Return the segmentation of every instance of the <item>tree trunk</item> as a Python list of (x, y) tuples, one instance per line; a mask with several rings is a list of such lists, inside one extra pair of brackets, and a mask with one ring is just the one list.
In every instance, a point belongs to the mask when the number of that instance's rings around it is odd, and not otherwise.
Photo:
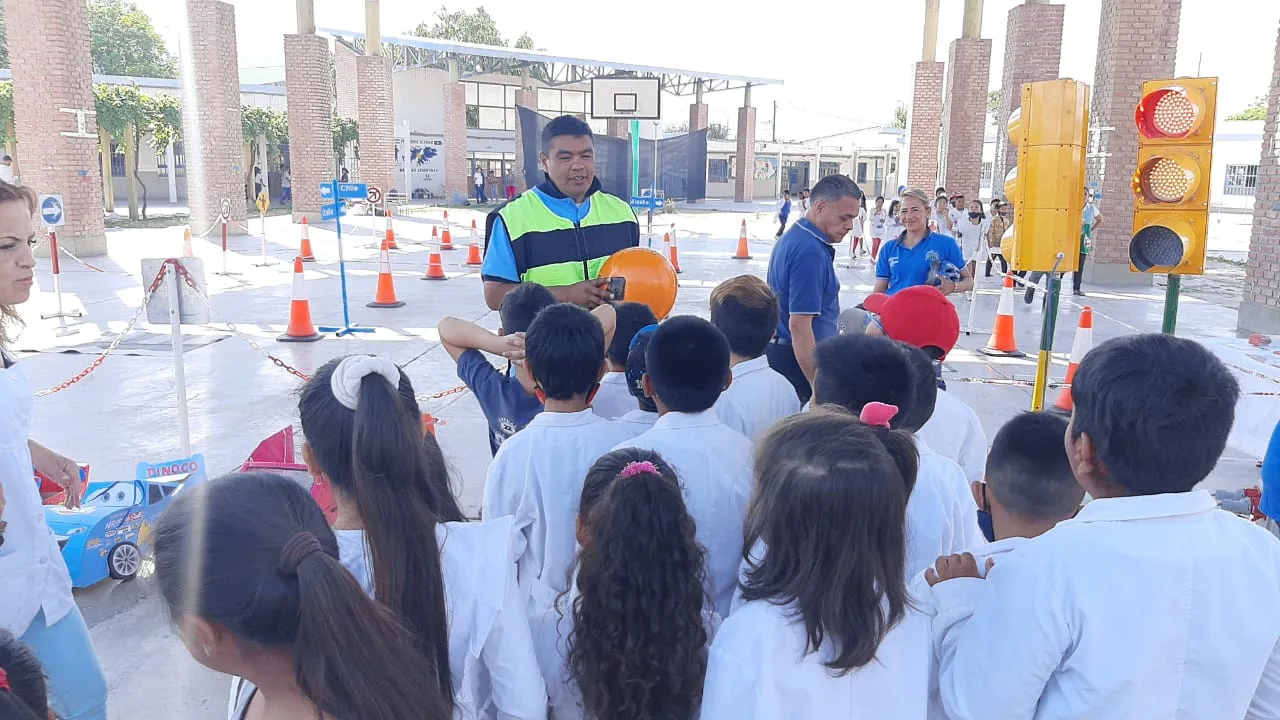
[(148, 197), (146, 187), (138, 173), (138, 163), (140, 148), (140, 139), (136, 130), (135, 131), (133, 137), (132, 159), (133, 163), (132, 175), (129, 179), (131, 189), (136, 186), (141, 192), (141, 218), (146, 221), (147, 217)]
[(106, 128), (99, 126), (98, 131), (101, 150), (100, 154), (103, 183), (103, 207), (106, 212), (114, 212), (115, 208), (114, 201), (114, 193), (111, 168), (111, 137)]
[(133, 181), (136, 174), (136, 131), (134, 125), (130, 124), (125, 127), (124, 147), (125, 161), (125, 172), (127, 191), (129, 215), (131, 221), (137, 221), (140, 217), (139, 212), (137, 188)]

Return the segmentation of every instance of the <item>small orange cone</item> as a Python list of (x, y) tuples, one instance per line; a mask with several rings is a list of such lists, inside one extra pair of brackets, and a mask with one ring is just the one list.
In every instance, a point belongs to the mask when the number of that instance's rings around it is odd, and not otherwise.
[(183, 250), (183, 256), (187, 258), (193, 257), (192, 235), (189, 227), (184, 229)]
[(1025, 357), (1025, 353), (1018, 350), (1016, 344), (1013, 310), (1013, 290), (1014, 282), (1012, 274), (1006, 274), (995, 318), (993, 332), (986, 346), (978, 350), (985, 355), (1008, 357)]
[[(1064, 382), (1068, 386), (1073, 382), (1079, 364), (1092, 345), (1093, 314), (1091, 306), (1083, 306), (1079, 320), (1077, 330), (1073, 343), (1069, 363)], [(1073, 410), (1073, 401), (1070, 387), (1064, 387), (1060, 391), (1054, 405), (1055, 409), (1070, 414)]]
[(302, 261), (307, 262), (314, 262), (316, 259), (313, 252), (309, 235), (309, 222), (305, 214), (302, 219), (300, 252), (299, 256)]
[(483, 261), (478, 236), (477, 229), (473, 220), (470, 242), (467, 259), (465, 264), (469, 266), (481, 266)]
[(434, 245), (438, 244), (439, 238), (438, 227), (433, 225), (432, 230), (431, 243)]
[(397, 244), (393, 227), (393, 211), (391, 207), (387, 207), (385, 211), (386, 224), (385, 242), (389, 250), (397, 250), (399, 249)]
[[(428, 266), (425, 275), (420, 279), (427, 280), (446, 280), (447, 278), (444, 272), (439, 246), (431, 249), (428, 260)], [(448, 238), (448, 230), (446, 226), (445, 234), (445, 238)]]
[(745, 260), (753, 259), (749, 253), (746, 220), (744, 219), (741, 225), (740, 235), (736, 253), (732, 259)]
[(319, 340), (322, 336), (317, 332), (312, 320), (309, 300), (305, 289), (303, 263), (301, 257), (296, 257), (294, 263), (294, 272), (292, 298), (288, 326), (285, 333), (276, 339), (280, 342), (310, 342)]
[(671, 233), (664, 234), (664, 242), (666, 246), (668, 258), (677, 273), (682, 273), (678, 258), (678, 248), (675, 239)]
[(441, 239), (440, 241), (439, 250), (453, 250), (454, 248), (451, 239), (451, 233), (447, 223), (443, 230)]
[(396, 296), (389, 257), (390, 246), (389, 242), (392, 231), (388, 228), (388, 241), (384, 241), (380, 253), (380, 260), (376, 294), (374, 301), (367, 303), (366, 307), (373, 308), (398, 308), (405, 305), (404, 301), (399, 301)]

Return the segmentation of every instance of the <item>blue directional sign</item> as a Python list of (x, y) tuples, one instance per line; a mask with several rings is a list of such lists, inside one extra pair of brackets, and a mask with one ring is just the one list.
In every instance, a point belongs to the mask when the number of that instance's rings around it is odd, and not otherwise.
[(338, 197), (342, 199), (351, 199), (366, 200), (368, 193), (368, 185), (365, 183), (338, 183)]
[(664, 207), (664, 200), (660, 197), (649, 195), (643, 196), (632, 196), (630, 202), (633, 209), (639, 209), (646, 210), (650, 209), (657, 210)]
[(334, 196), (333, 193), (333, 182), (326, 182), (319, 185), (320, 197), (323, 200), (332, 200)]
[(348, 215), (345, 203), (330, 203), (321, 206), (321, 221), (326, 222), (334, 220), (338, 217)]
[(50, 194), (51, 195), (41, 195), (39, 205), (41, 217), (45, 224), (50, 227), (64, 226), (65, 218), (62, 195)]

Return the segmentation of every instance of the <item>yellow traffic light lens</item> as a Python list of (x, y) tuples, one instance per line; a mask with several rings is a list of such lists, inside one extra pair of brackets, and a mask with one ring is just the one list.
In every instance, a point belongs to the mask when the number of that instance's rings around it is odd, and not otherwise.
[(1152, 117), (1153, 124), (1158, 131), (1167, 136), (1176, 137), (1181, 137), (1190, 133), (1194, 128), (1196, 116), (1196, 108), (1185, 93), (1178, 91), (1164, 93), (1156, 102)]
[(1174, 267), (1181, 263), (1187, 249), (1188, 241), (1177, 232), (1165, 226), (1153, 225), (1139, 230), (1131, 240), (1129, 248), (1130, 260), (1133, 266), (1143, 273), (1158, 267)]
[(1196, 183), (1196, 172), (1174, 158), (1165, 156), (1153, 158), (1139, 169), (1137, 191), (1150, 203), (1180, 203), (1194, 192)]

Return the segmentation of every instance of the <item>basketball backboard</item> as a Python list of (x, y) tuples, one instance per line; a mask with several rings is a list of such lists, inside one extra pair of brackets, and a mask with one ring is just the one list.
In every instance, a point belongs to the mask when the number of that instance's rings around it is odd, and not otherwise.
[(655, 77), (614, 77), (591, 79), (592, 92), (591, 115), (593, 119), (623, 118), (641, 120), (659, 120), (661, 99), (660, 79)]

